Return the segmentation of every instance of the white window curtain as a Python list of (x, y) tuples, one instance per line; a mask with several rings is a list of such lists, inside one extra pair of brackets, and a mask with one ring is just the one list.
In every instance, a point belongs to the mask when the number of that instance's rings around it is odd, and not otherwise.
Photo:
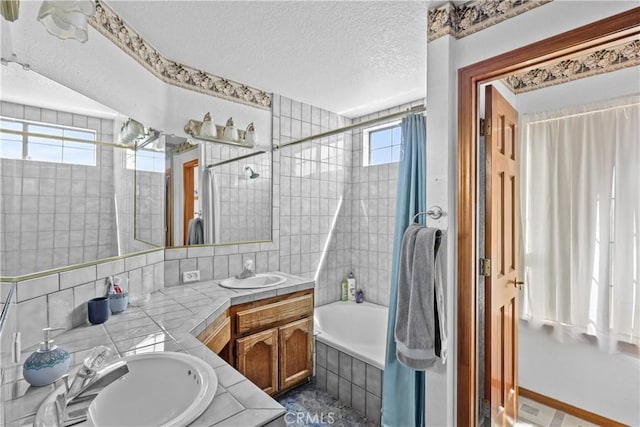
[(521, 120), (520, 151), (521, 155), (520, 188), (524, 269), (526, 283), (521, 313), (523, 318), (535, 323), (552, 324), (560, 336), (596, 335), (601, 347), (610, 349), (618, 341), (636, 344), (640, 343), (640, 287), (638, 282), (640, 201), (640, 96), (633, 96), (585, 107), (551, 113), (525, 115)]

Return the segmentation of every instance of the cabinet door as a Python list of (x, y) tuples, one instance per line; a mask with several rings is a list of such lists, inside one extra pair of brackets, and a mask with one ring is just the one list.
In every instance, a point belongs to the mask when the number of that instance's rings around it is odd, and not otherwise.
[(216, 354), (219, 354), (230, 340), (231, 331), (230, 326), (230, 319), (227, 317), (204, 342), (205, 345)]
[(237, 365), (239, 372), (260, 388), (267, 394), (275, 394), (278, 390), (278, 330), (274, 328), (239, 339), (237, 339)]
[(301, 320), (293, 322), (279, 328), (280, 373), (280, 389), (284, 389), (301, 382), (312, 375), (312, 364), (313, 322), (312, 318), (306, 318)]

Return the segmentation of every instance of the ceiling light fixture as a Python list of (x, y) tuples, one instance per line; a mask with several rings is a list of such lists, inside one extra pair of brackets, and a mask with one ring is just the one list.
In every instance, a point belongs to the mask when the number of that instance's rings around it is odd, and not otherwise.
[(94, 15), (96, 9), (94, 0), (61, 1), (51, 0), (44, 0), (40, 8), (37, 19), (43, 24), (49, 33), (61, 39), (75, 39), (83, 43), (88, 40), (87, 23), (87, 18)]

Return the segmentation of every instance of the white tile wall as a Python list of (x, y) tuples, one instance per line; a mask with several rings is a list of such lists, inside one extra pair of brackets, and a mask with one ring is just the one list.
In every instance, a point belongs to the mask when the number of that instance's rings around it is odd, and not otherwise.
[[(350, 205), (350, 227), (347, 231), (351, 245), (351, 265), (357, 280), (357, 286), (363, 289), (365, 300), (386, 306), (389, 304), (389, 287), (393, 253), (394, 226), (397, 185), (398, 163), (393, 163), (363, 167), (363, 133), (361, 128), (353, 131), (352, 159), (353, 163), (351, 181), (348, 193)], [(354, 119), (355, 123), (383, 116), (423, 104), (423, 99)]]
[(135, 184), (137, 191), (135, 198), (137, 204), (135, 210), (136, 219), (135, 226), (135, 238), (149, 242), (155, 243), (164, 242), (165, 236), (164, 220), (165, 206), (165, 201), (164, 197), (159, 197), (165, 194), (165, 178), (163, 173), (143, 171), (139, 171), (135, 173)]
[(28, 347), (41, 341), (41, 329), (48, 326), (70, 329), (86, 322), (86, 301), (91, 298), (105, 294), (107, 290), (105, 278), (112, 275), (128, 280), (128, 290), (131, 298), (164, 287), (164, 250), (157, 251), (116, 260), (51, 274), (46, 276), (17, 282), (16, 297), (16, 309), (12, 315), (17, 317), (16, 324), (18, 329), (22, 334), (22, 345)]
[[(272, 170), (272, 154), (268, 152), (239, 161), (229, 163), (212, 168), (216, 176), (218, 186), (221, 211), (220, 216), (220, 237), (218, 242), (232, 242), (266, 240), (271, 239), (272, 221), (272, 188), (271, 184)], [(251, 153), (247, 149), (219, 144), (205, 144), (204, 149), (205, 164), (209, 165)], [(250, 167), (261, 176), (255, 179), (249, 179), (245, 167)]]
[[(328, 137), (285, 148), (280, 150), (280, 267), (284, 271), (316, 279), (316, 304), (321, 305), (339, 299), (340, 280), (349, 272), (350, 265), (349, 246), (344, 232), (348, 227), (346, 193), (350, 182), (351, 152), (351, 133)], [(274, 143), (286, 143), (292, 140), (348, 124), (349, 120), (334, 113), (276, 95), (273, 99), (273, 131)]]
[[(132, 171), (123, 170), (114, 160), (124, 156), (124, 150), (97, 145), (96, 166), (89, 166), (6, 159), (0, 159), (0, 212), (2, 219), (0, 226), (0, 276), (16, 276), (95, 260), (118, 255), (118, 240), (115, 217), (117, 212), (113, 194), (118, 194), (121, 232), (120, 239), (122, 253), (151, 249), (149, 245), (133, 241), (133, 208), (134, 192)], [(0, 105), (0, 113), (4, 116), (59, 124), (85, 127), (95, 131), (99, 141), (113, 141), (114, 123), (110, 120), (15, 104), (2, 101)]]

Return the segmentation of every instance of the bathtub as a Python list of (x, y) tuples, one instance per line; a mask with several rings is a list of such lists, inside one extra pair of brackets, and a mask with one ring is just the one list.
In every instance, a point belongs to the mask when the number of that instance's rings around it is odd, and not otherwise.
[(321, 306), (316, 308), (314, 318), (316, 339), (321, 342), (359, 359), (380, 369), (384, 369), (386, 342), (387, 320), (388, 309), (383, 306), (365, 302), (359, 304), (349, 301), (344, 302), (340, 301)]
[(336, 302), (315, 308), (314, 322), (316, 338), (315, 355), (315, 373), (314, 380), (318, 388), (326, 391), (332, 396), (351, 407), (377, 425), (381, 423), (382, 386), (385, 357), (387, 320), (388, 308), (369, 303)]

